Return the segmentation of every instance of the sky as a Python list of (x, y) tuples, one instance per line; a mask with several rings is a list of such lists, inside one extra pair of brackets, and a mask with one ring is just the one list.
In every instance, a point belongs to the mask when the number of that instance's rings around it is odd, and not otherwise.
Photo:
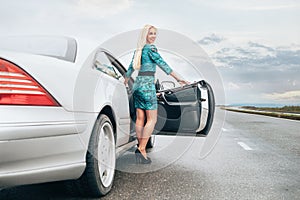
[(83, 37), (100, 44), (117, 34), (141, 28), (146, 24), (152, 24), (159, 28), (175, 31), (184, 35), (198, 43), (208, 55), (217, 69), (222, 79), (225, 90), (226, 104), (269, 104), (300, 105), (300, 99), (300, 0), (188, 0), (184, 1), (172, 0), (159, 1), (155, 0), (149, 1), (117, 0), (35, 0), (0, 0), (0, 36), (9, 35), (62, 35)]

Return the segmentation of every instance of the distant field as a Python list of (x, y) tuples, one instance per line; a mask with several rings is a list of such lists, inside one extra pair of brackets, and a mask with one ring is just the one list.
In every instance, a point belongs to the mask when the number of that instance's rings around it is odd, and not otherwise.
[(242, 106), (241, 108), (253, 110), (264, 111), (278, 112), (295, 113), (300, 114), (300, 106), (291, 106), (275, 107), (264, 107), (248, 106)]
[(252, 114), (266, 115), (267, 116), (282, 118), (297, 120), (300, 120), (300, 106), (293, 106), (273, 107), (265, 107), (245, 106), (237, 107), (227, 106), (220, 106), (221, 108), (229, 111), (240, 112)]

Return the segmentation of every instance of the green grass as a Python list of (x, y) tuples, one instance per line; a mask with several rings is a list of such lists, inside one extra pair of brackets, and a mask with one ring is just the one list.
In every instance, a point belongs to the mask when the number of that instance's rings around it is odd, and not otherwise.
[(300, 106), (291, 106), (275, 107), (263, 107), (247, 106), (242, 106), (242, 108), (246, 109), (262, 111), (279, 112), (293, 113), (300, 114)]
[(268, 116), (282, 118), (297, 120), (300, 120), (300, 106), (286, 106), (275, 108), (248, 106), (242, 106), (243, 109), (239, 109), (238, 107), (231, 107), (221, 106), (221, 109), (224, 109), (230, 111), (246, 113), (251, 114), (255, 114)]

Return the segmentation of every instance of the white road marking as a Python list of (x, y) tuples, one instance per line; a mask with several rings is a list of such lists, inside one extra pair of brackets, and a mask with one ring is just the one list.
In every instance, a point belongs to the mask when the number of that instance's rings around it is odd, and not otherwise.
[(222, 131), (227, 132), (225, 131), (229, 131), (227, 129), (223, 128), (222, 127)]
[(237, 142), (242, 148), (248, 151), (250, 150), (254, 150), (251, 148), (246, 144), (242, 142)]

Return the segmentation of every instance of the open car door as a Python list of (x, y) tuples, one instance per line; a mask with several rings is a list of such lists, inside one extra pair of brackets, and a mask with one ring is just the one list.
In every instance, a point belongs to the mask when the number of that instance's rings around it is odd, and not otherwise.
[(157, 90), (161, 95), (158, 96), (158, 114), (157, 123), (155, 127), (155, 133), (162, 135), (180, 135), (189, 136), (187, 135), (207, 136), (212, 125), (213, 120), (214, 116), (215, 106), (215, 101), (213, 91), (210, 85), (206, 81), (202, 80), (182, 87), (178, 87), (170, 89), (164, 89), (164, 81), (161, 85), (157, 83)]
[[(156, 86), (157, 93), (162, 94), (157, 97), (158, 103), (158, 113), (157, 122), (155, 127), (154, 134), (163, 135), (173, 135), (196, 136), (207, 136), (213, 123), (215, 108), (215, 101), (213, 91), (210, 85), (206, 81), (202, 80), (182, 87), (175, 87), (175, 83), (168, 81), (163, 81), (160, 85), (158, 80)], [(133, 93), (132, 89), (134, 80), (130, 78), (128, 85), (129, 110), (132, 121), (131, 126), (131, 135), (135, 134), (135, 126), (136, 114), (133, 101)], [(105, 52), (111, 62), (112, 66), (116, 69), (117, 74), (120, 74), (119, 78), (122, 78), (126, 70), (119, 61), (109, 54), (110, 53)], [(165, 89), (169, 83), (174, 86), (169, 89)]]

